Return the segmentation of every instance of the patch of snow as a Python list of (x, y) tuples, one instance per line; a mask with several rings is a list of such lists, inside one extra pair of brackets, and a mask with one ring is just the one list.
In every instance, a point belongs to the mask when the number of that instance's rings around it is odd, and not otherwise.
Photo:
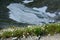
[(48, 7), (46, 6), (39, 8), (34, 7), (34, 8), (32, 9), (37, 10), (41, 12), (44, 12), (45, 13)]
[(45, 13), (51, 17), (55, 17), (57, 15), (55, 13), (51, 13), (47, 12)]
[(33, 0), (25, 0), (22, 2), (27, 3), (33, 2)]

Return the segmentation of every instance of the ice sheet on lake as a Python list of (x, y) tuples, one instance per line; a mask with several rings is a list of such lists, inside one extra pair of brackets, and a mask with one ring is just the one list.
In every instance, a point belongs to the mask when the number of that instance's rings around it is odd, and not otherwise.
[[(8, 17), (18, 22), (31, 24), (38, 24), (45, 23), (54, 22), (54, 20), (50, 18), (51, 17), (47, 14), (46, 14), (45, 10), (48, 8), (45, 6), (44, 7), (37, 9), (39, 8), (29, 8), (23, 5), (24, 4), (16, 3), (12, 3), (6, 7), (11, 11), (9, 11), (10, 15), (9, 16), (11, 17)], [(44, 10), (44, 8), (45, 8), (45, 9)]]

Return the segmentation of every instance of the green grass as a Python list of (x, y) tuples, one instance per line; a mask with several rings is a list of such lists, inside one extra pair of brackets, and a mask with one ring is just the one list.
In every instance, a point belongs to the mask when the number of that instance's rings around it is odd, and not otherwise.
[[(45, 35), (49, 35), (47, 34), (53, 35), (59, 33), (60, 33), (60, 23), (50, 23), (52, 24), (41, 25), (43, 26), (39, 25), (39, 26), (34, 25), (36, 26), (24, 27), (12, 27), (10, 28), (10, 27), (6, 29), (5, 30), (6, 30), (8, 31), (4, 31), (4, 30), (5, 29), (0, 30), (3, 32), (0, 34), (0, 39), (2, 37), (3, 38), (16, 37), (23, 37), (23, 35), (26, 37), (30, 36), (28, 35), (33, 36), (37, 36), (42, 35), (40, 36)], [(15, 29), (12, 31), (8, 30), (9, 29), (12, 29), (10, 30)]]
[(60, 24), (54, 23), (53, 25), (52, 23), (45, 26), (45, 31), (49, 34), (54, 35), (52, 34), (60, 33)]
[(0, 36), (3, 38), (7, 38), (12, 37), (12, 32), (10, 31), (7, 31), (3, 32), (4, 33)]
[(22, 37), (23, 35), (23, 30), (17, 30), (13, 31), (13, 37)]

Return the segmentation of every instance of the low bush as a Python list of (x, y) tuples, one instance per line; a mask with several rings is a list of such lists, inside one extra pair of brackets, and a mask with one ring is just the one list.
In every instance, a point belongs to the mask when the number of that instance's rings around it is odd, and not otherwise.
[(10, 31), (6, 31), (2, 33), (2, 38), (7, 38), (12, 37), (12, 32)]
[[(43, 25), (41, 26), (42, 25), (38, 26), (24, 27), (14, 27), (9, 29), (15, 29), (12, 31), (3, 31), (1, 36), (0, 34), (0, 38), (3, 37), (3, 38), (14, 37), (23, 37), (23, 35), (26, 37), (30, 36), (28, 35), (33, 36), (37, 36), (41, 35), (39, 36), (45, 35), (49, 35), (47, 34), (53, 35), (57, 33), (60, 33), (60, 23), (52, 23), (50, 24)], [(7, 30), (7, 29), (6, 28), (6, 30)]]
[(55, 24), (52, 23), (47, 25), (46, 24), (45, 29), (46, 33), (49, 34), (53, 35), (57, 33), (60, 33), (60, 24), (53, 23)]
[(16, 29), (18, 30), (13, 31), (13, 37), (22, 37), (23, 35), (23, 30), (18, 29), (20, 30)]

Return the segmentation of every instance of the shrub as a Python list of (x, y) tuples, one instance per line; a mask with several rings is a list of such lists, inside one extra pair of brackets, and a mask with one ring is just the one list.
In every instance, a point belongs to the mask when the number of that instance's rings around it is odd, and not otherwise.
[(33, 31), (33, 27), (28, 27), (30, 28), (26, 27), (24, 30), (23, 35), (25, 35), (25, 37), (29, 36), (30, 34), (30, 36), (34, 35), (32, 29)]
[(49, 24), (45, 26), (45, 30), (47, 33), (52, 35), (56, 33), (60, 32), (60, 23), (59, 25), (55, 23), (54, 24), (52, 23), (50, 24)]
[(10, 31), (7, 31), (3, 32), (2, 36), (3, 38), (7, 38), (12, 37), (12, 32)]
[(33, 31), (33, 32), (36, 36), (41, 35), (42, 31), (41, 27), (34, 27), (32, 31)]
[(13, 37), (22, 37), (23, 35), (23, 30), (18, 29), (20, 30), (16, 29), (18, 30), (13, 31)]

